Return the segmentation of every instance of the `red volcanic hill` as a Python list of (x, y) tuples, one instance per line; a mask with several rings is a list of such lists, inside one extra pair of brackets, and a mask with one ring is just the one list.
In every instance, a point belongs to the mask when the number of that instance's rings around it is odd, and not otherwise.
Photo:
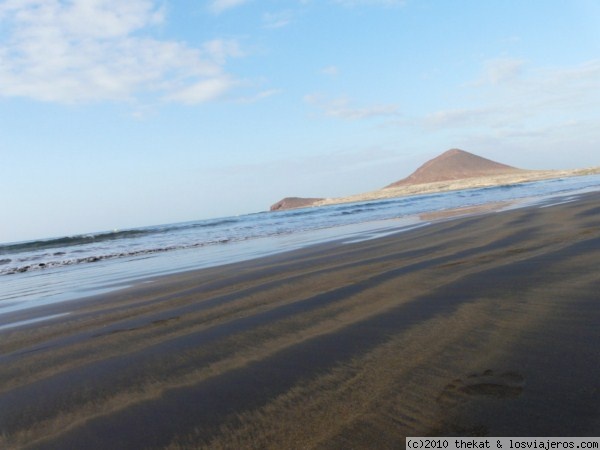
[[(428, 161), (407, 177), (388, 185), (377, 193), (389, 188), (411, 186), (432, 183), (502, 175), (519, 174), (527, 171), (490, 160), (459, 149), (451, 149)], [(287, 197), (272, 205), (270, 209), (274, 211), (308, 207), (313, 206), (323, 199), (319, 198), (309, 198)], [(388, 195), (382, 195), (369, 198), (388, 198)], [(437, 186), (437, 190), (443, 190), (444, 186)], [(363, 201), (357, 199), (355, 201)]]
[(401, 180), (394, 182), (384, 188), (389, 188), (410, 185), (445, 181), (477, 177), (481, 177), (520, 172), (520, 169), (493, 161), (459, 149), (451, 149), (425, 163), (409, 176)]

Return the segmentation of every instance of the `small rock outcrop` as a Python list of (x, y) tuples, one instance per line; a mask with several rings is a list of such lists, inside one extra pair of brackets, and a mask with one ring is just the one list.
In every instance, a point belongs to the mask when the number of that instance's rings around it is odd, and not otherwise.
[(307, 207), (312, 205), (316, 202), (324, 199), (320, 198), (313, 198), (291, 197), (287, 197), (274, 204), (270, 207), (270, 211), (276, 211), (292, 209)]

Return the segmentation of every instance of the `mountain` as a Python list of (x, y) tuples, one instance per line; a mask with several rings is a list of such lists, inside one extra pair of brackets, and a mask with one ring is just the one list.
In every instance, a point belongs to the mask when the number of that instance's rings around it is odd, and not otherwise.
[(508, 174), (521, 172), (521, 169), (496, 162), (473, 154), (459, 149), (450, 149), (437, 157), (428, 161), (407, 177), (401, 180), (395, 182), (385, 187), (386, 189), (395, 187), (444, 181)]
[(378, 190), (342, 197), (324, 199), (291, 197), (285, 198), (271, 206), (271, 211), (354, 202), (393, 198), (410, 195), (419, 195), (429, 193), (503, 185), (509, 185), (527, 182), (583, 175), (600, 174), (600, 167), (595, 167), (584, 169), (556, 170), (524, 170), (496, 162), (459, 149), (451, 149), (424, 164), (409, 176)]

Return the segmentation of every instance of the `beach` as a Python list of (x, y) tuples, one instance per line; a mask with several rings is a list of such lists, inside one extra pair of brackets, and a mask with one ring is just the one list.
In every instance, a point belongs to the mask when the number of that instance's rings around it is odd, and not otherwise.
[(529, 207), (440, 219), (427, 226), (355, 243), (330, 242), (252, 260), (154, 278), (127, 288), (87, 298), (42, 307), (51, 320), (0, 331), (0, 448), (63, 449), (77, 448), (96, 449), (403, 449), (405, 436), (597, 436), (600, 429), (600, 327), (600, 192), (594, 192)]

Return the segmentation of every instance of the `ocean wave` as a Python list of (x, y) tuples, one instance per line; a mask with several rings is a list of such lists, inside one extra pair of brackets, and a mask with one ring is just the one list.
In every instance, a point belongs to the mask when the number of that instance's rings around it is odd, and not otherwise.
[(495, 201), (504, 201), (522, 197), (555, 194), (600, 185), (600, 175), (593, 178), (572, 179), (551, 185), (546, 181), (513, 185), (493, 186), (470, 190), (445, 192), (345, 204), (330, 205), (319, 208), (309, 208), (271, 213), (259, 213), (241, 216), (202, 220), (132, 229), (0, 245), (0, 275), (4, 275), (91, 263), (120, 258), (124, 259), (178, 250), (291, 234), (376, 220), (388, 219), (455, 207), (460, 207)]
[(49, 239), (25, 242), (12, 244), (0, 245), (0, 255), (50, 249), (55, 248), (61, 248), (88, 244), (92, 243), (117, 240), (122, 239), (135, 238), (157, 232), (153, 230), (136, 229), (134, 230), (115, 231), (109, 232), (103, 232), (95, 234), (86, 234)]
[(287, 217), (296, 217), (310, 215), (314, 215), (316, 210), (313, 208), (300, 208), (295, 210), (287, 211), (273, 211), (276, 213), (280, 213), (283, 215)]
[(377, 210), (377, 208), (373, 207), (371, 208), (359, 208), (344, 210), (339, 213), (339, 215), (351, 215), (368, 212)]
[(230, 224), (238, 223), (239, 219), (232, 218), (228, 219), (218, 220), (213, 220), (204, 222), (200, 222), (196, 223), (193, 227), (196, 228), (200, 228), (213, 227)]
[[(197, 248), (213, 245), (224, 244), (236, 240), (246, 240), (221, 237), (210, 241), (202, 242), (197, 242), (184, 245), (174, 245), (161, 247), (110, 253), (71, 258), (60, 260), (47, 260), (36, 262), (28, 263), (28, 258), (21, 260), (21, 264), (14, 265), (0, 269), (0, 276), (4, 275), (8, 275), (62, 267), (125, 258), (131, 258), (163, 253), (177, 250), (181, 250)], [(8, 261), (7, 264), (13, 261), (9, 259), (0, 261)]]
[(393, 199), (386, 199), (381, 201), (377, 201), (365, 202), (361, 203), (362, 206), (367, 206), (372, 209), (379, 208), (377, 207), (390, 205), (400, 200), (405, 200), (403, 199), (391, 198)]

